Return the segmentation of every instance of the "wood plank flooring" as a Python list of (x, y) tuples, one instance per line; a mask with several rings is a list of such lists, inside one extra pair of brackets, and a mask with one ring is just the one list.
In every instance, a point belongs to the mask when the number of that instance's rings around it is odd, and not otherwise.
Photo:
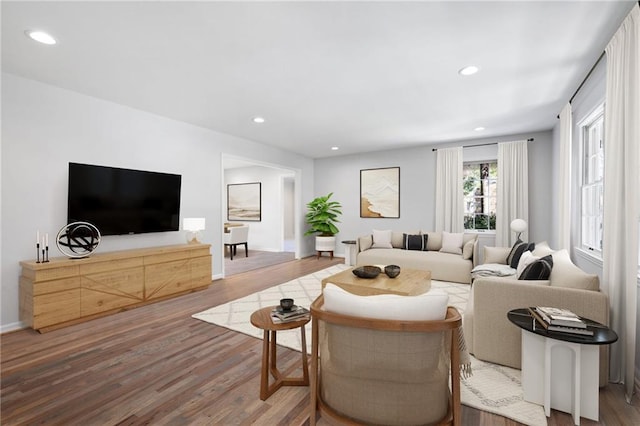
[[(308, 425), (308, 387), (284, 387), (264, 402), (259, 399), (260, 369), (262, 341), (191, 318), (192, 314), (343, 261), (311, 257), (240, 274), (215, 282), (206, 290), (43, 334), (28, 329), (1, 335), (1, 385), (0, 425), (220, 425), (243, 424), (270, 425)], [(600, 423), (583, 420), (582, 425), (619, 425), (640, 424), (639, 404), (627, 405), (620, 386), (610, 385), (600, 393)], [(513, 421), (463, 406), (463, 425), (519, 425)], [(278, 365), (284, 370), (300, 363), (300, 353), (284, 348), (278, 348)], [(553, 411), (548, 425), (573, 425), (570, 415)], [(322, 418), (318, 424), (329, 424)]]
[(234, 257), (231, 261), (229, 255), (229, 250), (226, 250), (224, 260), (225, 276), (227, 277), (252, 270), (264, 268), (269, 266), (294, 260), (295, 256), (295, 252), (272, 252), (256, 250), (249, 250), (249, 256), (246, 258), (241, 248), (240, 255)]

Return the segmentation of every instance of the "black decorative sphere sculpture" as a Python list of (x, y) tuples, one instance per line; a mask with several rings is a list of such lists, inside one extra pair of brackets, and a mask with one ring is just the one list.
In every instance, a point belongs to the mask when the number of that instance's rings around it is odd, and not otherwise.
[(57, 233), (56, 244), (59, 250), (65, 255), (71, 258), (81, 258), (88, 257), (96, 249), (100, 242), (101, 238), (100, 232), (93, 224), (86, 222), (74, 222), (65, 226)]

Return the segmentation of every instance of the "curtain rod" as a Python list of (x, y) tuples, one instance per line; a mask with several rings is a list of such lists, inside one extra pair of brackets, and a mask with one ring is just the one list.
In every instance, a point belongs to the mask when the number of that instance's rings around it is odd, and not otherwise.
[[(500, 142), (492, 142), (490, 143), (479, 144), (473, 145), (467, 145), (461, 147), (463, 148), (470, 148), (484, 146), (495, 145), (499, 143)], [(534, 138), (529, 138), (528, 137), (527, 142), (531, 142), (534, 141)], [(437, 148), (433, 148), (432, 151), (434, 152), (438, 150)]]
[[(593, 65), (589, 71), (580, 84), (571, 97), (569, 101), (570, 105), (580, 90), (586, 82), (596, 67), (605, 55), (606, 51), (603, 51), (599, 57)], [(559, 119), (561, 115), (557, 114), (557, 119)]]
[(569, 101), (570, 104), (588, 79), (596, 67), (605, 55), (606, 51), (603, 51), (591, 68), (578, 87), (571, 97)]
[[(600, 55), (585, 77), (571, 97), (569, 101), (570, 104), (588, 79), (596, 67), (602, 59), (606, 53), (605, 49)], [(640, 0), (637, 2), (639, 7), (640, 7)], [(558, 120), (560, 118), (559, 113), (557, 116)]]

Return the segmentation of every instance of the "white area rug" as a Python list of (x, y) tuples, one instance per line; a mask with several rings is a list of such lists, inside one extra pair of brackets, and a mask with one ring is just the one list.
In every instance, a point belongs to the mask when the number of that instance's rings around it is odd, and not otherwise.
[[(521, 375), (520, 370), (480, 361), (472, 357), (473, 376), (462, 381), (461, 398), (463, 405), (498, 414), (528, 425), (537, 426), (545, 426), (547, 423), (542, 406), (530, 403), (524, 401), (520, 379)], [(307, 307), (320, 295), (322, 279), (348, 268), (346, 265), (337, 265), (270, 288), (193, 315), (192, 317), (201, 320), (258, 338), (262, 338), (263, 332), (250, 324), (250, 314), (262, 307), (279, 304), (279, 300), (284, 297), (294, 298), (296, 304)], [(469, 285), (432, 280), (432, 288), (439, 288), (450, 294), (449, 304), (456, 307), (462, 314), (466, 306), (470, 289)], [(300, 333), (297, 329), (278, 332), (277, 344), (297, 350), (301, 349)], [(306, 329), (307, 337), (307, 352), (311, 351), (311, 326), (309, 322)]]

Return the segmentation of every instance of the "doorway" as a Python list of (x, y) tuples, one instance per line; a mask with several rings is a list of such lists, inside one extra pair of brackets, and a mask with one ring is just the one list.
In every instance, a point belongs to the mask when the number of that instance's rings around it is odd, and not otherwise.
[(231, 260), (227, 250), (223, 250), (223, 275), (226, 277), (244, 272), (294, 260), (299, 258), (297, 227), (295, 217), (299, 214), (296, 201), (296, 189), (299, 172), (279, 166), (227, 155), (223, 155), (222, 160), (223, 180), (223, 199), (221, 215), (224, 222), (239, 223), (229, 219), (227, 208), (227, 195), (228, 185), (251, 183), (260, 183), (260, 219), (244, 220), (240, 222), (249, 227), (248, 245), (249, 251), (246, 257), (243, 246), (239, 248)]

